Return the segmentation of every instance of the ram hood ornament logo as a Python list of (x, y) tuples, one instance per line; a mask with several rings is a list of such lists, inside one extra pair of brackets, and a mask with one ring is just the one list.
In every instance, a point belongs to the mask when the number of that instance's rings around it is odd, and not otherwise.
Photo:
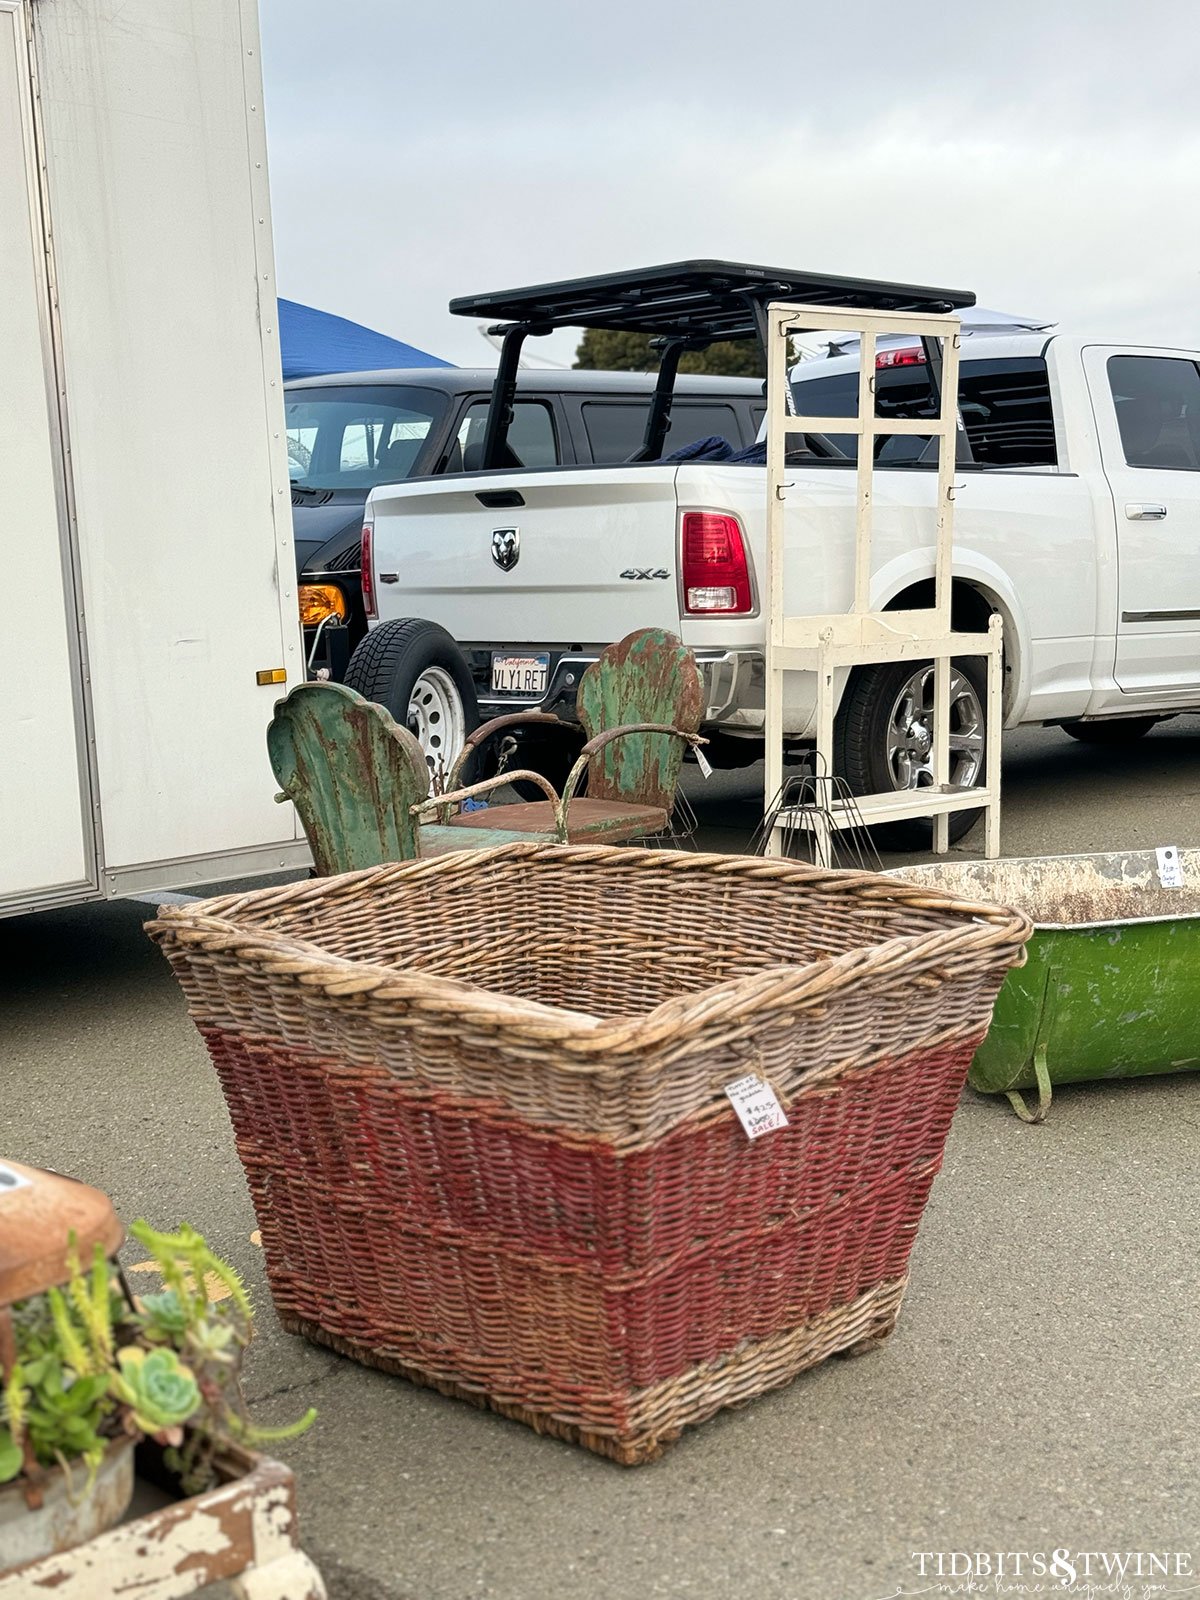
[(520, 553), (520, 537), (518, 528), (494, 529), (491, 539), (491, 550), (493, 562), (503, 571), (511, 571), (518, 562)]

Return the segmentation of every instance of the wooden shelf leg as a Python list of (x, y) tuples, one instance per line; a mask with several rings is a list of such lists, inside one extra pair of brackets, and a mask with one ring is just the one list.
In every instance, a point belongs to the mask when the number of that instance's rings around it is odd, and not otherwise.
[(992, 646), (987, 659), (986, 728), (986, 783), (993, 798), (987, 807), (985, 827), (985, 857), (990, 860), (997, 859), (1000, 852), (1001, 745), (1003, 728), (1003, 676), (1002, 619), (994, 612), (989, 621), (989, 630)]
[[(939, 789), (949, 783), (949, 726), (951, 661), (947, 658), (938, 656), (934, 662), (934, 721), (933, 736), (934, 782)], [(945, 812), (933, 816), (932, 845), (935, 854), (945, 855), (949, 848), (949, 816)]]
[[(768, 815), (778, 802), (783, 782), (782, 720), (783, 674), (772, 664), (769, 646), (765, 687), (764, 752), (764, 815)], [(766, 844), (766, 851), (769, 856), (782, 856), (783, 850), (780, 829), (774, 828)]]
[[(833, 787), (831, 780), (836, 775), (834, 763), (834, 669), (827, 663), (825, 645), (827, 641), (823, 639), (819, 662), (816, 737), (815, 793), (819, 797), (825, 793), (832, 803)], [(835, 866), (834, 836), (824, 811), (817, 811), (815, 831), (816, 859), (819, 864), (831, 867)]]

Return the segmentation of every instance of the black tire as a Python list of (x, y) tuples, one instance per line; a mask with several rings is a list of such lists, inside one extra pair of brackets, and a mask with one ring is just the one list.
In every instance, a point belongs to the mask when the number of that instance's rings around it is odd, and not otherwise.
[(432, 773), (441, 761), (447, 774), (458, 751), (439, 751), (436, 730), (437, 715), (433, 717), (434, 731), (423, 736), (410, 714), (414, 688), (429, 668), (438, 669), (457, 691), (462, 717), (462, 734), (464, 738), (480, 723), (475, 687), (466, 659), (452, 637), (440, 626), (426, 619), (389, 620), (370, 631), (355, 649), (347, 668), (345, 684), (369, 700), (385, 706), (399, 724), (410, 728), (421, 742)]
[[(887, 793), (900, 787), (895, 780), (887, 755), (888, 722), (896, 700), (916, 669), (915, 664), (901, 662), (855, 669), (848, 683), (835, 724), (834, 751), (835, 772), (844, 778), (855, 795)], [(932, 819), (912, 819), (877, 825), (870, 830), (877, 847), (890, 850), (926, 850), (932, 845), (933, 829)], [(951, 665), (968, 680), (978, 699), (982, 717), (986, 717), (986, 672), (981, 662), (964, 658)], [(966, 836), (983, 812), (979, 809), (949, 813), (949, 841), (955, 842)]]
[(1091, 722), (1065, 722), (1061, 724), (1062, 730), (1077, 741), (1096, 746), (1117, 747), (1132, 743), (1145, 736), (1160, 719), (1148, 716)]

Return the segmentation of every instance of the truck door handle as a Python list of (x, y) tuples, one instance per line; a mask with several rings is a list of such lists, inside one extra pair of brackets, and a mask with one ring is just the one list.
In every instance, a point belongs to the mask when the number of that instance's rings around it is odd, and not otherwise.
[(1164, 520), (1167, 514), (1167, 509), (1165, 505), (1152, 503), (1125, 503), (1125, 515), (1128, 520)]

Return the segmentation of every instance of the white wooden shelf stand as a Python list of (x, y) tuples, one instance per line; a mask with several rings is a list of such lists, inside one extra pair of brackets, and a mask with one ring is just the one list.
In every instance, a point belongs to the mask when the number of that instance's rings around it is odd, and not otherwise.
[[(985, 852), (989, 860), (998, 856), (1003, 667), (1001, 618), (993, 614), (987, 632), (955, 632), (951, 625), (954, 490), (960, 324), (957, 316), (832, 309), (822, 306), (776, 303), (768, 307), (767, 541), (765, 751), (765, 803), (770, 809), (783, 784), (785, 673), (802, 672), (816, 674), (816, 773), (837, 778), (833, 755), (836, 697), (847, 670), (870, 663), (934, 662), (933, 784), (860, 796), (850, 805), (835, 798), (820, 810), (786, 807), (777, 813), (769, 851), (780, 854), (785, 829), (806, 828), (814, 833), (817, 859), (832, 862), (832, 830), (926, 816), (933, 818), (933, 848), (938, 854), (948, 850), (948, 818), (955, 811), (981, 808), (985, 813)], [(787, 615), (784, 596), (784, 548), (789, 476), (786, 454), (791, 440), (802, 434), (858, 435), (853, 608), (846, 614)], [(935, 499), (931, 508), (933, 603), (928, 609), (887, 611), (872, 606), (875, 443), (881, 436), (902, 434), (939, 440)], [(861, 338), (857, 417), (796, 416), (788, 380), (788, 336), (821, 329)], [(875, 415), (876, 340), (891, 334), (907, 335), (924, 344), (940, 407), (935, 417), (891, 418)], [(986, 737), (981, 782), (967, 788), (950, 783), (950, 682), (952, 657), (986, 658)]]

